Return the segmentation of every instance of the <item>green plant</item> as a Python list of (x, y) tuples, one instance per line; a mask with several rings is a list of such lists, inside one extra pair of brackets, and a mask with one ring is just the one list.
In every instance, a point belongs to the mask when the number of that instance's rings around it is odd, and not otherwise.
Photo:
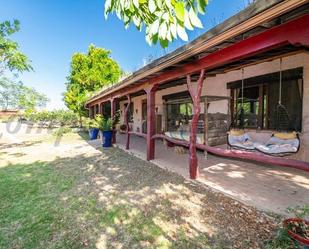
[(96, 119), (86, 118), (85, 117), (84, 122), (85, 124), (88, 129), (95, 128), (99, 128), (99, 127), (98, 123)]
[(67, 133), (69, 133), (73, 130), (71, 128), (67, 127), (61, 127), (57, 129), (53, 132), (54, 137), (55, 136), (60, 137)]
[[(295, 249), (299, 248), (299, 247), (298, 243), (291, 238), (288, 233), (288, 230), (292, 230), (297, 233), (301, 235), (302, 235), (302, 231), (306, 230), (305, 224), (301, 223), (294, 224), (290, 223), (286, 228), (285, 226), (279, 229), (275, 237), (272, 239), (266, 242), (265, 247), (265, 249)], [(293, 208), (288, 208), (287, 211), (292, 214), (296, 217), (300, 219), (302, 219), (306, 218), (309, 214), (309, 205), (306, 205), (302, 206), (297, 206)], [(295, 230), (295, 227), (296, 225), (296, 228), (302, 230), (301, 232)]]
[(98, 128), (103, 131), (109, 131), (113, 130), (113, 119), (111, 118), (105, 118), (104, 116), (100, 115), (96, 115), (95, 117), (95, 121), (98, 125)]
[(274, 238), (266, 242), (265, 247), (265, 249), (297, 249), (298, 247), (296, 244), (288, 234), (288, 232), (286, 228), (280, 228)]
[(143, 31), (143, 26), (145, 26), (146, 36), (146, 41), (150, 44), (156, 44), (158, 40), (162, 47), (167, 47), (169, 43), (178, 37), (185, 41), (188, 41), (188, 36), (185, 29), (192, 30), (196, 27), (199, 28), (203, 28), (202, 22), (201, 22), (197, 14), (205, 14), (205, 9), (208, 3), (208, 0), (168, 0), (164, 1), (160, 0), (135, 0), (131, 1), (121, 0), (105, 0), (105, 18), (111, 13), (115, 12), (119, 18), (123, 21), (126, 28), (132, 23), (136, 26), (139, 31)]
[(85, 107), (87, 100), (103, 87), (118, 82), (119, 78), (123, 73), (118, 63), (111, 58), (111, 51), (97, 47), (91, 44), (86, 54), (82, 53), (74, 53), (71, 60), (70, 72), (67, 78), (66, 91), (64, 94), (64, 101), (67, 107), (79, 116), (80, 126), (82, 126), (82, 117), (87, 117), (87, 111)]
[(286, 210), (290, 213), (294, 214), (294, 216), (301, 219), (308, 218), (309, 214), (309, 205), (306, 205), (302, 206), (297, 206), (293, 208), (289, 208)]
[(65, 110), (55, 110), (53, 111), (27, 112), (24, 113), (25, 118), (30, 121), (35, 123), (39, 122), (48, 123), (50, 128), (55, 126), (55, 125), (59, 126), (76, 127), (79, 121), (78, 115), (72, 112), (73, 111)]
[(0, 23), (0, 76), (2, 76), (6, 69), (14, 73), (18, 72), (21, 73), (25, 71), (29, 71), (33, 70), (31, 64), (30, 66), (30, 61), (27, 56), (20, 51), (19, 44), (11, 39), (10, 39), (12, 35), (20, 30), (20, 22), (17, 20), (10, 21), (6, 20), (6, 21)]

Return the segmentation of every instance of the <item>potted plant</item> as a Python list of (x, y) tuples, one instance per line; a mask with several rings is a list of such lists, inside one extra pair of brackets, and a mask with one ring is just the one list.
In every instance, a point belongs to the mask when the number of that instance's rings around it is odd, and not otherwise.
[(88, 118), (87, 120), (86, 118), (86, 125), (88, 128), (89, 136), (90, 140), (94, 140), (97, 139), (99, 131), (99, 129), (98, 124), (96, 119), (92, 119)]
[(113, 127), (113, 120), (110, 118), (105, 118), (105, 117), (101, 115), (97, 115), (95, 119), (99, 127), (100, 135), (102, 142), (103, 147), (109, 147), (112, 145)]
[(296, 217), (294, 218), (289, 218), (284, 220), (284, 223), (283, 221), (284, 226), (287, 230), (288, 235), (295, 241), (296, 241), (300, 249), (301, 248), (309, 248), (309, 221), (304, 218), (309, 214), (309, 205), (305, 205), (304, 207), (298, 207), (289, 209), (289, 212), (293, 212), (294, 213)]

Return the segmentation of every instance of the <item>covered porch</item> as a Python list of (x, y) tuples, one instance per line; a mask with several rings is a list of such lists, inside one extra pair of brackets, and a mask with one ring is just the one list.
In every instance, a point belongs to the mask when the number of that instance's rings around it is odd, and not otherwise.
[[(210, 93), (211, 89), (216, 89), (222, 97), (229, 98), (229, 102), (234, 101), (233, 92), (226, 87), (231, 78), (240, 80), (240, 72), (249, 71), (248, 75), (259, 76), (257, 69), (261, 64), (262, 74), (278, 72), (277, 61), (285, 60), (286, 69), (292, 69), (296, 66), (301, 66), (304, 73), (304, 90), (307, 89), (307, 64), (309, 40), (308, 39), (309, 29), (306, 24), (309, 20), (309, 13), (303, 13), (303, 9), (299, 8), (294, 14), (286, 13), (275, 17), (270, 15), (269, 20), (262, 25), (268, 25), (266, 29), (253, 28), (235, 36), (235, 34), (222, 38), (216, 45), (210, 46), (185, 59), (182, 58), (183, 54), (176, 54), (181, 58), (173, 63), (168, 62), (169, 58), (177, 55), (172, 54), (162, 59), (156, 61), (136, 72), (118, 84), (104, 90), (99, 94), (88, 101), (87, 106), (90, 111), (90, 117), (94, 113), (100, 113), (100, 106), (107, 103), (110, 107), (111, 117), (116, 113), (118, 103), (125, 102), (125, 108), (121, 113), (124, 120), (126, 137), (125, 146), (126, 150), (132, 150), (135, 145), (131, 140), (136, 135), (146, 139), (142, 141), (141, 147), (148, 161), (154, 161), (163, 160), (157, 154), (156, 144), (162, 139), (189, 149), (188, 155), (183, 159), (181, 155), (174, 159), (173, 163), (180, 161), (187, 164), (187, 170), (191, 179), (197, 179), (203, 171), (204, 158), (201, 158), (197, 150), (203, 150), (205, 154), (210, 153), (221, 157), (222, 162), (231, 158), (262, 163), (269, 165), (289, 167), (309, 171), (309, 162), (305, 160), (281, 158), (253, 152), (230, 150), (226, 148), (216, 147), (208, 143), (207, 133), (204, 131), (204, 143), (198, 141), (200, 115), (207, 112), (208, 104), (202, 102), (202, 97), (206, 96), (219, 95)], [(170, 138), (164, 133), (167, 129), (157, 129), (158, 112), (160, 110), (156, 103), (163, 97), (161, 93), (166, 89), (179, 88), (186, 89), (192, 102), (192, 113), (190, 118), (188, 135), (189, 139), (183, 140)], [(139, 115), (140, 127), (131, 129), (129, 122), (132, 99), (142, 97), (139, 102), (141, 107), (133, 107), (131, 111)], [(309, 112), (303, 104), (303, 137), (302, 147), (307, 148), (307, 133), (308, 127), (306, 121), (307, 117), (304, 113)], [(255, 97), (257, 102), (262, 106), (264, 93), (263, 88), (260, 86), (260, 97)], [(233, 116), (234, 108), (229, 107), (225, 104), (225, 114), (229, 117)], [(265, 120), (263, 112), (259, 111), (259, 121)], [(204, 130), (207, 130), (208, 120), (205, 114), (204, 125)], [(204, 44), (211, 44), (211, 39), (217, 39), (218, 33)], [(280, 78), (285, 79), (284, 71), (281, 75), (281, 62), (280, 64)], [(263, 125), (256, 128), (257, 134), (263, 129)], [(306, 90), (304, 96), (303, 103), (309, 96)], [(247, 163), (239, 162), (239, 166), (246, 167)], [(160, 64), (166, 60), (168, 65), (164, 66)], [(164, 107), (162, 117), (167, 118), (164, 114)], [(196, 47), (193, 42), (192, 49)], [(227, 123), (228, 128), (231, 117)], [(276, 17), (278, 22), (273, 22)], [(246, 83), (243, 79), (242, 86)], [(164, 154), (169, 157), (169, 152)], [(116, 136), (113, 143), (117, 141)], [(165, 123), (162, 119), (161, 124)], [(303, 155), (307, 156), (304, 151)]]
[[(295, 169), (285, 168), (254, 163), (246, 161), (228, 159), (212, 155), (208, 155), (208, 159), (205, 159), (202, 151), (197, 152), (200, 170), (200, 177), (197, 179), (206, 187), (210, 187), (246, 204), (254, 206), (260, 209), (282, 214), (286, 214), (286, 208), (298, 205), (304, 205), (309, 203), (309, 198), (308, 194), (309, 188), (309, 173)], [(173, 147), (168, 147), (163, 144), (162, 140), (156, 140), (156, 144), (155, 159), (151, 161), (158, 166), (183, 176), (188, 179), (190, 178), (188, 170), (188, 150), (183, 154), (178, 154)], [(145, 144), (145, 138), (134, 135), (131, 135), (130, 151), (126, 151), (144, 160), (147, 158), (147, 150)], [(116, 146), (125, 150), (126, 144), (126, 135), (118, 133)]]

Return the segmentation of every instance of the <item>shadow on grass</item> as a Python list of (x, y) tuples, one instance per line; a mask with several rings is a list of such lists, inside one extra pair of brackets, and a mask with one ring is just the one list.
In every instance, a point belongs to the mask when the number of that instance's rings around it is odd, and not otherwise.
[[(167, 172), (147, 162), (142, 161), (115, 148), (107, 150), (98, 149), (103, 153), (95, 156), (81, 155), (71, 158), (59, 158), (50, 163), (40, 162), (29, 164), (12, 164), (0, 169), (0, 248), (158, 248), (249, 248), (256, 242), (260, 244), (271, 235), (261, 233), (264, 227), (258, 227), (247, 214), (236, 214), (222, 209), (226, 205), (233, 205), (234, 201), (225, 197), (224, 205), (222, 204), (222, 196), (208, 191), (172, 173)], [(240, 226), (246, 227), (246, 234), (230, 223), (231, 219), (236, 219)], [(230, 228), (234, 228), (234, 234), (239, 244), (231, 239)], [(248, 225), (248, 220), (254, 224)]]
[(0, 150), (9, 149), (9, 148), (22, 147), (27, 147), (32, 146), (43, 142), (41, 141), (23, 141), (25, 142), (17, 143), (9, 143), (11, 144), (5, 143), (0, 143)]

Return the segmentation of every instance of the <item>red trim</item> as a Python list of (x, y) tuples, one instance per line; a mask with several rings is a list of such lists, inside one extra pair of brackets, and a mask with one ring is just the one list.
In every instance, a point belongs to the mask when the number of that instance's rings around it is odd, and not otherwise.
[(197, 148), (201, 149), (206, 150), (211, 153), (216, 155), (225, 157), (241, 159), (269, 164), (277, 166), (280, 166), (294, 168), (302, 170), (309, 172), (309, 163), (307, 162), (298, 160), (279, 157), (270, 156), (254, 152), (235, 150), (229, 150), (208, 146), (202, 145), (198, 145)]
[(195, 61), (191, 63), (188, 63), (178, 69), (161, 74), (161, 75), (150, 80), (150, 83), (159, 84), (199, 71), (202, 69), (208, 70), (247, 57), (279, 47), (289, 44), (297, 46), (309, 46), (309, 14), (307, 14), (302, 17), (272, 28), (264, 32), (236, 43)]
[(172, 143), (176, 144), (180, 146), (189, 147), (189, 143), (188, 141), (175, 139), (172, 138), (163, 134), (155, 134), (155, 135), (151, 137), (154, 139), (164, 139)]
[(190, 75), (187, 76), (187, 85), (193, 104), (193, 115), (191, 123), (190, 135), (189, 152), (190, 155), (189, 160), (189, 167), (190, 177), (191, 179), (195, 179), (199, 177), (198, 161), (196, 151), (196, 143), (197, 125), (201, 109), (200, 102), (200, 98), (202, 90), (205, 73), (205, 70), (201, 70), (199, 79), (197, 83), (197, 87), (198, 88), (194, 89), (193, 88)]
[(145, 138), (146, 140), (147, 138), (147, 134), (139, 132), (135, 132), (131, 131), (128, 133), (134, 135)]
[(150, 89), (145, 89), (145, 90), (147, 94), (147, 160), (153, 160), (155, 155), (155, 142), (153, 138), (152, 140), (152, 137), (155, 133), (155, 93), (157, 89), (157, 85), (153, 85)]
[[(110, 101), (111, 105), (111, 118), (113, 118), (116, 112), (116, 98), (112, 98)], [(113, 130), (112, 140), (112, 144), (115, 144), (116, 142), (116, 132), (117, 131)], [(102, 109), (104, 108), (101, 108), (100, 107), (101, 107), (101, 104), (98, 108), (101, 109), (102, 115), (103, 114), (103, 110)], [(103, 106), (103, 103), (101, 103), (102, 105)], [(99, 112), (101, 111), (99, 110)]]
[(126, 142), (126, 150), (129, 150), (130, 142), (129, 122), (128, 117), (128, 113), (130, 108), (131, 100), (130, 95), (127, 95), (127, 102), (128, 100), (127, 105), (125, 111), (124, 117), (126, 126), (126, 133), (127, 137)]

